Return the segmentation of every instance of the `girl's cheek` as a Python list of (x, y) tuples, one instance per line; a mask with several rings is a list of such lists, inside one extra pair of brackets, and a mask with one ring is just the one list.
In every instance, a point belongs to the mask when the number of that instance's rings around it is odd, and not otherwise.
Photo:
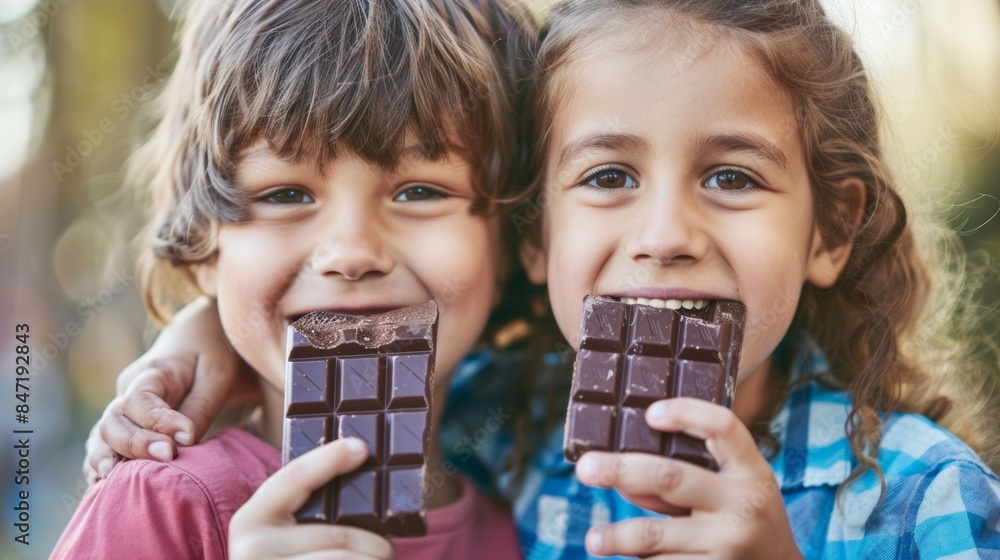
[(791, 278), (786, 282), (766, 277), (761, 282), (748, 286), (743, 296), (748, 308), (748, 314), (744, 332), (743, 353), (748, 363), (761, 361), (770, 355), (787, 332), (797, 308), (801, 291), (800, 286)]

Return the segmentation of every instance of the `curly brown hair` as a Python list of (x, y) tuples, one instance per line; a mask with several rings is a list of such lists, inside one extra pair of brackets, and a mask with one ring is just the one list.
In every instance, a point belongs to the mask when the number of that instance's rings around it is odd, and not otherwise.
[[(879, 108), (865, 69), (849, 35), (830, 21), (818, 0), (568, 0), (555, 5), (542, 28), (532, 104), (539, 133), (538, 166), (542, 168), (553, 110), (566, 83), (561, 71), (587, 41), (611, 25), (645, 21), (661, 14), (674, 25), (688, 26), (693, 37), (710, 41), (705, 34), (724, 38), (740, 47), (793, 96), (819, 225), (830, 244), (852, 243), (851, 257), (835, 286), (825, 290), (806, 285), (791, 329), (809, 332), (827, 354), (832, 370), (828, 380), (850, 391), (854, 403), (845, 430), (859, 464), (848, 483), (870, 468), (885, 483), (877, 460), (882, 426), (879, 414), (889, 411), (919, 412), (949, 428), (996, 466), (999, 458), (996, 419), (979, 413), (995, 390), (998, 363), (995, 344), (979, 344), (988, 351), (977, 355), (971, 348), (987, 339), (973, 313), (961, 268), (962, 256), (954, 237), (945, 228), (909, 215), (881, 146)], [(844, 209), (849, 207), (844, 180), (861, 179), (865, 189), (864, 211), (857, 226)], [(526, 232), (538, 244), (538, 228), (535, 220)], [(522, 437), (517, 457), (522, 460), (530, 447)], [(537, 380), (530, 375), (523, 393), (529, 393)], [(764, 439), (767, 420), (754, 430)], [(543, 189), (539, 179), (529, 200)]]

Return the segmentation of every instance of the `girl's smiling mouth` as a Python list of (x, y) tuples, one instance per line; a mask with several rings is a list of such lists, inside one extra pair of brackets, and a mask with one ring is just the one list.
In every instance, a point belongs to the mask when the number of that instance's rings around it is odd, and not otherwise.
[(657, 308), (695, 310), (702, 310), (710, 307), (715, 300), (736, 300), (732, 298), (708, 292), (685, 289), (651, 289), (632, 290), (616, 294), (609, 294), (602, 296), (624, 303), (646, 305)]
[(629, 304), (634, 304), (647, 305), (658, 308), (663, 308), (677, 310), (682, 308), (687, 309), (694, 309), (701, 310), (710, 304), (713, 300), (698, 299), (694, 300), (690, 299), (669, 299), (647, 298), (640, 297), (636, 298), (626, 297), (616, 298), (619, 301)]

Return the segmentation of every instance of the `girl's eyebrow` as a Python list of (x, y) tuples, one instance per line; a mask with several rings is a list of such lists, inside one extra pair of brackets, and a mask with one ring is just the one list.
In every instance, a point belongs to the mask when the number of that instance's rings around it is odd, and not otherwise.
[(790, 173), (790, 163), (784, 152), (774, 143), (762, 136), (747, 132), (717, 135), (700, 138), (695, 144), (697, 151), (746, 152), (767, 160), (781, 169), (787, 174)]
[(558, 168), (564, 167), (573, 160), (590, 151), (626, 151), (643, 153), (647, 151), (647, 143), (640, 137), (632, 134), (610, 133), (604, 133), (584, 137), (568, 143), (561, 152), (559, 159)]

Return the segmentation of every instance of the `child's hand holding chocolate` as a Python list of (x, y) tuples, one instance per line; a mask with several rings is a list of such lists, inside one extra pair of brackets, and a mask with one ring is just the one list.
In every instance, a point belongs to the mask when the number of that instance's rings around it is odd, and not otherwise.
[(356, 438), (344, 438), (319, 447), (293, 460), (264, 482), (255, 493), (233, 516), (229, 531), (229, 553), (232, 560), (313, 557), (312, 553), (325, 552), (332, 557), (345, 557), (371, 559), (395, 559), (394, 546), (386, 539), (369, 531), (349, 526), (321, 524), (298, 524), (294, 514), (305, 505), (312, 494), (336, 477), (357, 469), (368, 456), (366, 443)]
[(645, 517), (622, 521), (608, 526), (591, 528), (586, 537), (587, 550), (592, 554), (648, 557), (668, 553), (705, 554), (720, 558), (801, 558), (792, 536), (782, 497), (771, 469), (759, 451), (749, 431), (732, 411), (716, 404), (693, 398), (678, 398), (656, 402), (647, 409), (645, 419), (651, 429), (669, 433), (681, 433), (703, 440), (720, 468), (717, 472), (680, 460), (643, 453), (624, 453), (590, 452), (581, 457), (576, 468), (577, 478), (586, 485), (617, 489), (626, 499), (646, 509), (675, 516), (669, 519)]
[[(564, 447), (567, 459), (578, 462), (575, 475), (585, 485), (616, 489), (628, 500), (646, 509), (676, 517), (669, 519), (643, 517), (589, 530), (585, 544), (592, 554), (646, 556), (664, 553), (709, 553), (726, 558), (752, 556), (790, 559), (798, 554), (772, 470), (759, 451), (750, 432), (731, 409), (740, 361), (746, 315), (743, 303), (725, 300), (692, 302), (683, 308), (678, 300), (634, 303), (628, 298), (589, 297), (585, 300), (580, 330), (579, 353), (575, 364)], [(745, 503), (752, 503), (753, 511), (744, 513)]]

